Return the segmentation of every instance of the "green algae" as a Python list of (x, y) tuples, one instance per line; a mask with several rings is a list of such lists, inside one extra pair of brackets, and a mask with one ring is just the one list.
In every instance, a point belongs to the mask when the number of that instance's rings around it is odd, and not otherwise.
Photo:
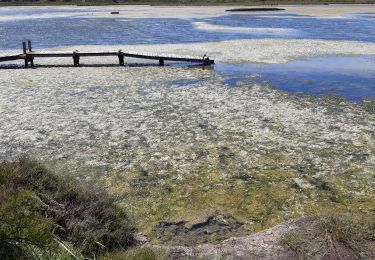
[[(125, 170), (100, 177), (112, 193), (118, 196), (120, 204), (124, 206), (137, 222), (138, 228), (155, 242), (166, 243), (175, 243), (160, 236), (160, 223), (166, 222), (188, 231), (191, 230), (191, 235), (179, 240), (180, 245), (194, 243), (194, 231), (190, 229), (195, 225), (222, 214), (231, 216), (242, 223), (241, 228), (232, 230), (227, 236), (251, 234), (303, 215), (336, 212), (375, 212), (374, 175), (369, 163), (374, 148), (370, 139), (375, 133), (371, 127), (362, 129), (358, 138), (352, 139), (356, 132), (350, 132), (337, 138), (327, 137), (320, 145), (313, 144), (309, 138), (314, 138), (321, 142), (315, 135), (320, 136), (332, 132), (340, 135), (344, 131), (345, 123), (356, 120), (359, 125), (366, 124), (364, 116), (371, 120), (373, 114), (366, 107), (362, 107), (333, 96), (317, 99), (310, 97), (299, 98), (286, 94), (275, 102), (283, 103), (285, 98), (297, 109), (303, 110), (310, 104), (312, 113), (323, 109), (329, 121), (311, 133), (307, 131), (309, 127), (314, 128), (317, 121), (303, 123), (293, 122), (288, 125), (284, 122), (260, 116), (260, 129), (268, 129), (282, 138), (288, 138), (289, 132), (296, 131), (292, 138), (310, 142), (308, 146), (301, 141), (298, 148), (272, 147), (276, 141), (263, 141), (259, 146), (263, 151), (255, 147), (246, 148), (241, 142), (253, 134), (240, 129), (220, 133), (226, 137), (218, 136), (218, 129), (208, 120), (197, 121), (197, 127), (208, 138), (195, 146), (187, 146), (188, 137), (177, 143), (176, 155), (172, 155), (168, 150), (159, 150), (156, 155), (148, 148), (141, 151), (142, 157), (149, 160)], [(214, 231), (206, 241), (219, 241), (224, 237)], [(186, 131), (196, 139), (196, 134), (190, 126), (184, 125)], [(347, 115), (351, 115), (340, 123), (339, 115)], [(265, 88), (262, 93), (271, 93), (275, 90)], [(178, 117), (169, 117), (168, 121), (179, 121)], [(152, 158), (156, 158), (164, 163), (154, 163)], [(312, 149), (309, 145), (314, 145), (322, 147)], [(189, 165), (183, 170), (177, 166)], [(167, 232), (177, 232), (173, 229), (168, 231), (166, 227)], [(141, 140), (147, 147), (147, 142)], [(161, 112), (160, 117), (166, 112)]]
[[(374, 195), (371, 186), (374, 179), (374, 174), (365, 175), (367, 180), (350, 173), (316, 179), (292, 171), (274, 170), (260, 170), (237, 168), (233, 166), (220, 167), (215, 169), (202, 166), (192, 170), (190, 175), (180, 178), (176, 178), (176, 173), (172, 173), (160, 175), (156, 171), (141, 169), (135, 171), (118, 174), (117, 177), (111, 178), (111, 191), (123, 198), (123, 205), (138, 223), (140, 230), (153, 238), (157, 243), (155, 228), (161, 221), (176, 222), (183, 221), (187, 228), (205, 221), (210, 217), (220, 213), (230, 215), (243, 222), (243, 228), (235, 234), (248, 234), (262, 230), (298, 216), (326, 212), (366, 211), (375, 212)], [(302, 189), (295, 186), (293, 180), (298, 176), (305, 179), (315, 187), (311, 189)], [(359, 191), (364, 193), (358, 195)], [(355, 180), (356, 185), (352, 185)]]

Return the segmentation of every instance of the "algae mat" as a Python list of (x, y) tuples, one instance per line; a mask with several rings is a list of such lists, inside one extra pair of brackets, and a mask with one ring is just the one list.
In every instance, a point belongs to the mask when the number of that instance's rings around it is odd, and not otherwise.
[[(337, 97), (328, 96), (324, 98), (300, 97), (280, 92), (266, 84), (254, 84), (251, 76), (234, 86), (228, 86), (226, 77), (211, 70), (175, 67), (143, 67), (125, 68), (113, 67), (87, 68), (39, 68), (35, 70), (4, 70), (1, 77), (0, 104), (1, 117), (0, 154), (2, 159), (9, 159), (25, 152), (42, 160), (62, 174), (70, 174), (104, 184), (107, 189), (118, 196), (119, 203), (128, 209), (141, 231), (162, 242), (169, 237), (168, 232), (194, 232), (198, 224), (211, 219), (215, 225), (229, 225), (224, 234), (213, 227), (205, 240), (214, 241), (236, 234), (251, 233), (300, 215), (328, 210), (340, 211), (357, 210), (375, 212), (375, 194), (372, 187), (375, 183), (375, 123), (374, 104), (370, 101), (360, 104), (351, 103)], [(188, 234), (168, 242), (190, 244), (193, 239)], [(174, 225), (176, 229), (166, 230), (167, 225)]]

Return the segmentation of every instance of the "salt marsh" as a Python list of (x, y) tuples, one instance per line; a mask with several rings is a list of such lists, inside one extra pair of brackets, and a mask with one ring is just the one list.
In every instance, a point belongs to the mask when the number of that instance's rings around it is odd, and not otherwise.
[[(39, 68), (35, 70), (2, 70), (1, 85), (1, 134), (0, 153), (5, 160), (26, 152), (42, 160), (62, 174), (72, 174), (84, 179), (101, 181), (138, 220), (140, 229), (150, 235), (159, 221), (181, 221), (199, 222), (218, 211), (231, 214), (245, 223), (243, 232), (252, 232), (306, 212), (328, 208), (372, 208), (375, 159), (375, 119), (372, 105), (360, 106), (334, 97), (322, 99), (294, 97), (266, 85), (259, 85), (244, 81), (235, 87), (227, 85), (223, 77), (211, 70), (170, 67), (161, 68), (155, 67), (127, 68), (109, 67), (105, 68)], [(321, 188), (322, 183), (330, 187), (329, 191)]]
[[(11, 159), (25, 153), (40, 159), (59, 173), (97, 182), (113, 193), (136, 221), (140, 230), (158, 242), (177, 243), (161, 229), (160, 223), (184, 223), (187, 227), (203, 222), (210, 216), (227, 214), (238, 220), (236, 228), (226, 235), (248, 234), (304, 214), (329, 211), (374, 211), (375, 157), (375, 118), (372, 80), (373, 76), (372, 58), (375, 54), (374, 35), (353, 32), (352, 36), (326, 38), (324, 30), (321, 37), (296, 38), (286, 34), (273, 38), (253, 34), (253, 27), (238, 26), (245, 17), (226, 15), (224, 7), (186, 8), (167, 8), (152, 20), (143, 20), (160, 11), (162, 7), (119, 7), (124, 13), (118, 18), (102, 17), (111, 7), (93, 10), (92, 24), (99, 24), (104, 18), (108, 20), (98, 30), (115, 25), (119, 29), (143, 22), (145, 29), (150, 23), (154, 25), (130, 40), (131, 29), (121, 39), (110, 34), (97, 37), (88, 29), (89, 36), (79, 34), (85, 28), (91, 28), (87, 17), (74, 18), (76, 23), (71, 21), (74, 12), (82, 14), (82, 8), (69, 8), (65, 11), (63, 29), (72, 26), (68, 35), (65, 31), (49, 35), (39, 28), (22, 36), (45, 40), (36, 42), (35, 48), (45, 51), (118, 51), (176, 54), (200, 56), (206, 54), (215, 59), (217, 67), (207, 69), (176, 66), (103, 66), (69, 67), (70, 59), (36, 60), (37, 69), (10, 68), (0, 70), (0, 159)], [(365, 62), (359, 57), (358, 69), (347, 65), (345, 74), (356, 74), (359, 79), (367, 79), (364, 89), (371, 98), (357, 103), (346, 100), (338, 91), (325, 95), (315, 96), (313, 91), (303, 91), (303, 95), (296, 95), (272, 83), (272, 77), (267, 79), (267, 71), (255, 69), (258, 63), (271, 68), (284, 68), (288, 77), (298, 76), (301, 71), (294, 68), (303, 67), (298, 59), (317, 58), (311, 69), (327, 62), (326, 55), (332, 57), (339, 55), (351, 58), (362, 55), (370, 58)], [(0, 48), (2, 53), (17, 53), (16, 39), (8, 32), (22, 27), (25, 17), (16, 21), (4, 18), (0, 23), (12, 26), (0, 29), (0, 36), (8, 35), (11, 40), (2, 38)], [(25, 15), (39, 15), (39, 19), (31, 18), (35, 24), (57, 24), (53, 14), (48, 19), (39, 8), (9, 9), (0, 9), (11, 17), (26, 9)], [(113, 58), (82, 58), (82, 64), (117, 64)], [(348, 20), (345, 12), (331, 11), (323, 15), (322, 6), (322, 17), (331, 14), (337, 18), (323, 19), (327, 24), (334, 19)], [(176, 20), (175, 27), (167, 29), (159, 38), (154, 33), (158, 28), (171, 26)], [(187, 37), (177, 41), (173, 32), (177, 27)], [(267, 25), (269, 35), (278, 29)], [(213, 234), (208, 241), (224, 239)], [(207, 31), (208, 42), (204, 40), (202, 30)], [(39, 66), (53, 64), (65, 65), (58, 67)], [(234, 33), (239, 27), (247, 33)], [(201, 29), (194, 27), (194, 22), (200, 22)], [(371, 27), (374, 20), (363, 22)], [(127, 65), (136, 61), (127, 58)], [(236, 17), (228, 24), (228, 17)], [(129, 19), (129, 23), (117, 19)], [(298, 65), (289, 65), (294, 60)]]

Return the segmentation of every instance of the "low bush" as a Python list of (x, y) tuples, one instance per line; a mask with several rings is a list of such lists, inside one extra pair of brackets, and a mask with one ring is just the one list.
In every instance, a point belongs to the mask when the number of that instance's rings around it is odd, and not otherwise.
[(29, 256), (26, 258), (42, 258), (52, 252), (58, 253), (61, 246), (68, 251), (72, 251), (61, 241), (68, 241), (84, 255), (90, 257), (107, 251), (125, 249), (134, 244), (134, 228), (125, 211), (116, 205), (115, 199), (102, 190), (92, 185), (84, 185), (73, 179), (56, 175), (35, 161), (23, 157), (14, 162), (4, 162), (0, 164), (0, 258), (5, 255), (13, 259), (20, 255)]
[(54, 247), (53, 238), (53, 221), (43, 216), (39, 213), (40, 207), (35, 195), (31, 192), (25, 191), (16, 191), (0, 204), (0, 214), (1, 218), (0, 223), (0, 259), (20, 259), (28, 257), (37, 258), (47, 258), (48, 254), (46, 254), (49, 248)]
[(321, 231), (322, 232), (331, 236), (332, 239), (349, 245), (353, 242), (368, 241), (375, 241), (375, 219), (373, 214), (353, 214), (348, 213), (344, 214), (338, 214), (322, 215), (318, 217), (318, 225)]

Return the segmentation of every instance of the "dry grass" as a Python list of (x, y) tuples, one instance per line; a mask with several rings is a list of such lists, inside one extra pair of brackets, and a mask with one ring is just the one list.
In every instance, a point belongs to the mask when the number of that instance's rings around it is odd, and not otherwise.
[(308, 259), (311, 253), (308, 246), (308, 243), (306, 239), (303, 234), (296, 232), (291, 232), (284, 235), (281, 241), (281, 243), (287, 246), (293, 251), (295, 252), (298, 259)]
[(302, 227), (292, 232), (286, 233), (281, 241), (281, 243), (294, 253), (296, 258), (301, 259), (374, 259), (375, 255), (375, 219), (373, 213), (363, 213), (357, 212), (355, 213), (341, 213), (323, 214), (313, 217)]

